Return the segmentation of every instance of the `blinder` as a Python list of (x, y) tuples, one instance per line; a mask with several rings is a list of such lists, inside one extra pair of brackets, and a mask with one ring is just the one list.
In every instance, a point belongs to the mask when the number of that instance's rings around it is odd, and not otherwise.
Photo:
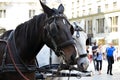
[(49, 31), (50, 35), (53, 37), (55, 37), (58, 31), (57, 26), (55, 22), (55, 18), (54, 21), (50, 24)]

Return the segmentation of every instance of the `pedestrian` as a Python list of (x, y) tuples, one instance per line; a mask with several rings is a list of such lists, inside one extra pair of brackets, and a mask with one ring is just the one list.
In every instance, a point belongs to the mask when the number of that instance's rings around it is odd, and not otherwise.
[(98, 45), (97, 47), (96, 42), (94, 42), (92, 48), (92, 55), (94, 67), (95, 71), (96, 69), (96, 63), (97, 51)]
[(109, 43), (109, 47), (106, 48), (106, 52), (108, 64), (107, 69), (107, 74), (113, 75), (112, 72), (112, 65), (114, 62), (114, 58), (113, 54), (115, 50), (115, 46), (114, 48), (113, 43)]
[(91, 55), (89, 50), (91, 50), (89, 48), (91, 47), (87, 46), (86, 47), (86, 51), (88, 55), (87, 56), (91, 64), (92, 59), (92, 55)]
[(100, 74), (101, 74), (102, 66), (103, 53), (102, 50), (102, 45), (99, 45), (97, 49), (97, 55), (96, 62), (97, 62), (96, 66), (97, 70), (99, 73)]
[(86, 51), (88, 55), (89, 53), (89, 46), (86, 46)]

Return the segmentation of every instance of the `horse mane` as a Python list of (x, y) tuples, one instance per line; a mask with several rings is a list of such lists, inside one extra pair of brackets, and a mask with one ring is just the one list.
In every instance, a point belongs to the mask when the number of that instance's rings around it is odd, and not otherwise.
[[(14, 32), (15, 39), (16, 45), (18, 52), (25, 53), (27, 53), (26, 54), (26, 58), (28, 54), (30, 57), (33, 56), (34, 56), (39, 52), (40, 48), (42, 48), (44, 44), (43, 42), (44, 42), (42, 37), (44, 33), (43, 34), (44, 30), (44, 27), (46, 18), (46, 14), (45, 13), (38, 15), (35, 16), (31, 19), (17, 26)], [(31, 54), (35, 53), (34, 54), (34, 55)], [(25, 56), (25, 54), (24, 54), (24, 58)]]
[[(35, 32), (36, 31), (38, 30), (39, 27), (38, 27), (41, 24), (41, 26), (43, 26), (43, 23), (42, 22), (44, 22), (44, 17), (46, 17), (46, 15), (43, 13), (43, 14), (37, 15), (32, 18), (33, 18), (25, 22), (20, 24), (20, 25), (17, 26), (15, 30), (16, 31), (16, 35), (19, 35), (20, 32), (20, 35), (21, 35), (21, 31), (22, 31), (22, 34), (25, 34), (26, 37), (26, 34), (30, 34), (30, 35), (33, 34), (33, 31)], [(40, 23), (38, 24), (38, 23)], [(41, 23), (42, 23), (42, 24)]]
[[(19, 24), (14, 31), (14, 36), (16, 40), (16, 41), (20, 42), (16, 44), (22, 46), (25, 46), (25, 44), (28, 46), (33, 45), (35, 45), (33, 44), (37, 41), (35, 40), (40, 40), (41, 39), (42, 31), (39, 31), (41, 30), (39, 29), (44, 30), (42, 29), (45, 24), (45, 22), (47, 15), (44, 13), (42, 13), (42, 14), (34, 16), (33, 18), (29, 20), (24, 22), (24, 23)], [(4, 39), (7, 40), (9, 36), (9, 34), (14, 30), (10, 30), (6, 31), (2, 36), (1, 34), (0, 39)], [(22, 44), (21, 42), (22, 40)]]
[[(18, 25), (15, 30), (9, 30), (5, 32), (1, 37), (0, 35), (0, 39), (8, 40), (8, 39), (12, 31), (14, 33), (11, 35), (15, 36), (11, 38), (15, 39), (13, 41), (15, 40), (16, 48), (17, 48), (17, 52), (21, 54), (24, 54), (24, 58), (25, 57), (29, 57), (27, 56), (28, 54), (30, 58), (31, 56), (35, 56), (39, 51), (41, 47), (42, 48), (44, 43), (43, 38), (42, 38), (44, 34), (43, 32), (44, 32), (45, 21), (47, 17), (48, 16), (44, 13), (42, 13), (42, 14), (34, 16), (33, 18), (27, 21), (25, 21), (25, 22)], [(25, 54), (23, 53), (27, 53)], [(34, 52), (34, 55), (33, 54)]]
[[(28, 42), (28, 44), (35, 41), (35, 39), (38, 39), (38, 35), (41, 35), (43, 33), (40, 33), (40, 28), (42, 31), (42, 29), (45, 24), (46, 23), (44, 23), (46, 18), (46, 14), (44, 12), (43, 14), (37, 15), (35, 16), (31, 19), (17, 26), (15, 30), (15, 37), (20, 36), (20, 38), (25, 39), (22, 41), (25, 41), (25, 43)], [(41, 34), (38, 34), (39, 33)], [(24, 42), (23, 43), (24, 45)]]

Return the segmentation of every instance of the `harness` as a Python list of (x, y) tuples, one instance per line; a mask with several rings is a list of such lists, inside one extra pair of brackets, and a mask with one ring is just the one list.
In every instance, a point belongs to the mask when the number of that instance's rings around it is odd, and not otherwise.
[[(1, 39), (0, 40), (1, 43), (5, 43), (6, 44), (4, 53), (3, 54), (2, 65), (0, 65), (0, 74), (2, 74), (6, 72), (16, 72), (16, 71), (26, 80), (30, 80), (26, 78), (22, 73), (23, 72), (34, 72), (36, 70), (36, 66), (34, 65), (26, 65), (17, 53), (17, 52), (14, 36), (14, 31), (12, 31), (9, 36), (7, 40)], [(7, 55), (9, 55), (10, 59), (11, 59), (12, 63), (8, 64), (5, 63), (6, 59), (7, 59)], [(15, 61), (17, 60), (19, 62), (16, 63)], [(17, 59), (16, 59), (13, 57), (17, 57)], [(15, 52), (13, 52), (14, 49)]]

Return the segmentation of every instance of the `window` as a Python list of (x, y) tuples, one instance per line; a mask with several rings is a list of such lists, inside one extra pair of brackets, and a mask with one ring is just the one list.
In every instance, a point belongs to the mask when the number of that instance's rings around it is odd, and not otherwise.
[(114, 45), (119, 45), (119, 39), (113, 39), (112, 42)]
[(89, 8), (89, 16), (91, 13), (91, 8)]
[(98, 13), (102, 12), (101, 11), (101, 6), (98, 6)]
[(118, 25), (118, 16), (114, 16), (113, 19), (113, 25)]
[(72, 2), (72, 11), (71, 9), (72, 13), (72, 18), (74, 18), (74, 2)]
[(72, 18), (74, 18), (74, 12), (72, 12)]
[(72, 2), (72, 10), (74, 10), (74, 2)]
[(108, 11), (108, 4), (105, 4), (105, 10)]
[(29, 18), (32, 18), (35, 14), (35, 10), (29, 10)]
[(110, 17), (110, 24), (111, 22), (110, 28), (110, 32), (117, 32), (118, 30), (118, 16), (112, 16), (114, 17)]
[(83, 10), (82, 15), (83, 17), (85, 14), (85, 10)]
[(77, 11), (77, 17), (79, 17), (79, 11)]
[(0, 10), (0, 18), (5, 18), (6, 16), (6, 10), (2, 9), (4, 10)]
[(92, 20), (89, 20), (88, 23), (88, 34), (92, 34)]
[(77, 0), (78, 5), (79, 4), (79, 0)]
[(97, 29), (98, 33), (104, 33), (104, 18), (100, 18), (102, 19), (97, 19), (97, 20), (98, 31)]
[(117, 5), (117, 2), (113, 2), (113, 9), (115, 9)]

